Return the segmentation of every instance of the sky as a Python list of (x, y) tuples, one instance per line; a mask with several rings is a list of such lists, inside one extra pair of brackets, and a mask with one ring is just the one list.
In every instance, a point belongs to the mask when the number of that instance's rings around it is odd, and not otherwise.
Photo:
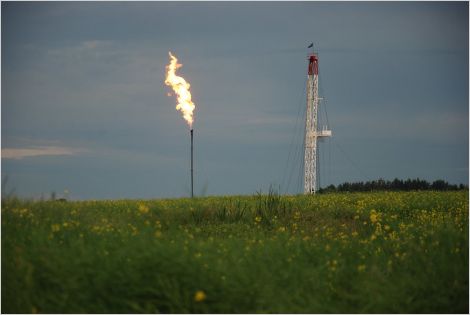
[(302, 149), (308, 45), (313, 42), (319, 56), (320, 108), (322, 125), (327, 123), (334, 136), (320, 144), (320, 186), (345, 182), (401, 178), (443, 179), (451, 183), (468, 183), (469, 51), (468, 2), (1, 2), (1, 176), (8, 179), (2, 193), (12, 192), (24, 198), (48, 198), (51, 193), (72, 199), (172, 198), (189, 196), (190, 190), (190, 140), (188, 126), (175, 108), (176, 100), (164, 82), (169, 50), (184, 64), (177, 72), (191, 84), (191, 92), (196, 106), (194, 120), (194, 191), (196, 195), (233, 195), (266, 192), (271, 185), (284, 193), (296, 194), (302, 191)]

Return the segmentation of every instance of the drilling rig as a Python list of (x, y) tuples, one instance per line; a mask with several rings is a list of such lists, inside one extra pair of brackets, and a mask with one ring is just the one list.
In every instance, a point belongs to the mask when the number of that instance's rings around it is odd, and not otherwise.
[(319, 74), (318, 68), (319, 62), (318, 53), (313, 52), (308, 55), (307, 99), (307, 104), (305, 125), (304, 162), (304, 194), (315, 194), (318, 189), (318, 181), (317, 172), (319, 169), (318, 156), (318, 141), (324, 138), (332, 136), (332, 132), (328, 128), (328, 126), (323, 126), (320, 130), (319, 126), (318, 111), (319, 102), (320, 98), (318, 94), (318, 84)]

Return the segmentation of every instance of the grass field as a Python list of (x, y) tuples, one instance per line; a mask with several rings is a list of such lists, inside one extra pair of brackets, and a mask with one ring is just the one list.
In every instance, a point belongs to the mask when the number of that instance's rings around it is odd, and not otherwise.
[(2, 203), (2, 256), (1, 304), (3, 313), (138, 313), (142, 312), (183, 313), (320, 313), (344, 312), (469, 313), (468, 191), (453, 192), (398, 192), (326, 194), (314, 196), (280, 196), (274, 193), (244, 197), (207, 197), (203, 198), (141, 201), (28, 202), (12, 199)]

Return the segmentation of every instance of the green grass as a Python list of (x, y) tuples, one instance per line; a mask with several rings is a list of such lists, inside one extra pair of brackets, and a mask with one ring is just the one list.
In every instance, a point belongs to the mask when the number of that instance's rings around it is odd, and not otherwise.
[(2, 313), (316, 313), (469, 313), (468, 289), (468, 191), (455, 192), (399, 192), (326, 194), (314, 196), (279, 196), (273, 192), (247, 197), (212, 197), (188, 199), (137, 201), (31, 202), (12, 199), (2, 202)]

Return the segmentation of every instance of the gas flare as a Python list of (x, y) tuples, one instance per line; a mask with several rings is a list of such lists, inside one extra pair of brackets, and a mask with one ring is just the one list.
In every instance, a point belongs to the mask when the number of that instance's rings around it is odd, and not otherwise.
[(176, 109), (182, 112), (184, 118), (187, 122), (191, 130), (192, 129), (193, 119), (193, 112), (195, 108), (195, 104), (191, 101), (191, 94), (189, 90), (190, 85), (183, 77), (176, 75), (176, 70), (183, 65), (178, 63), (178, 59), (169, 52), (170, 64), (166, 66), (166, 73), (165, 84), (171, 87), (176, 95), (177, 99)]

